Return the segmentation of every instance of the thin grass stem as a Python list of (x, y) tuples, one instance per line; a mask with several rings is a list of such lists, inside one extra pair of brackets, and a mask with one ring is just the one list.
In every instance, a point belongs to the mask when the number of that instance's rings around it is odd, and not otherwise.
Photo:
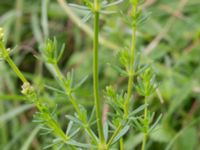
[(105, 142), (103, 132), (102, 118), (101, 109), (101, 105), (99, 95), (99, 71), (98, 60), (99, 42), (99, 2), (98, 0), (94, 0), (94, 5), (95, 9), (94, 16), (94, 32), (93, 49), (93, 91), (95, 104), (96, 110), (96, 117), (97, 121), (98, 133), (101, 143), (103, 143)]

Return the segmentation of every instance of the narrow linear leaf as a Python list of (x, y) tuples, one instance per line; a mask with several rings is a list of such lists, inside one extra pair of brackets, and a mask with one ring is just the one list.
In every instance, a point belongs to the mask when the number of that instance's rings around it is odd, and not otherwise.
[(65, 142), (70, 145), (77, 146), (75, 147), (88, 148), (95, 148), (95, 146), (90, 144), (86, 144), (80, 143), (74, 140), (70, 140), (70, 141)]
[(58, 93), (66, 95), (65, 92), (61, 91), (61, 90), (54, 87), (48, 86), (50, 85), (45, 85), (46, 88), (50, 90), (54, 91)]
[(130, 126), (128, 125), (124, 127), (114, 139), (111, 145), (118, 141), (119, 139), (127, 133), (130, 128)]
[(78, 133), (80, 129), (81, 128), (76, 129), (70, 136), (70, 138), (71, 138), (77, 134), (75, 133)]
[(107, 142), (108, 139), (108, 134), (109, 130), (107, 120), (104, 125), (103, 132), (104, 130), (104, 137)]
[(70, 121), (67, 128), (66, 133), (66, 135), (69, 135), (71, 129), (73, 125), (73, 121), (70, 120)]
[(82, 23), (86, 23), (92, 16), (92, 12), (90, 10), (81, 20)]
[(116, 11), (109, 11), (103, 10), (99, 12), (102, 14), (108, 15), (112, 14), (116, 14), (118, 12)]
[(128, 73), (119, 67), (111, 64), (107, 64), (110, 66), (116, 71), (122, 75), (127, 76), (128, 76)]
[(76, 86), (73, 90), (74, 91), (75, 91), (83, 85), (88, 78), (88, 75), (83, 78), (82, 79)]
[(145, 109), (147, 106), (148, 108), (148, 104), (144, 104), (142, 105), (136, 109), (132, 111), (129, 115), (129, 117), (133, 116), (138, 113)]
[(84, 10), (90, 11), (90, 8), (84, 6), (71, 3), (68, 4), (68, 5), (73, 8)]
[(113, 2), (103, 6), (101, 7), (104, 8), (110, 7), (116, 5), (117, 5), (123, 2), (125, 0), (120, 0)]
[(149, 132), (152, 132), (155, 128), (161, 119), (162, 118), (162, 114), (161, 113), (153, 125), (150, 127)]
[(82, 125), (82, 122), (76, 118), (70, 115), (66, 115), (66, 119), (67, 118), (72, 121), (80, 125)]
[(57, 58), (57, 62), (59, 62), (63, 55), (65, 48), (65, 44), (63, 44), (59, 53), (58, 57)]

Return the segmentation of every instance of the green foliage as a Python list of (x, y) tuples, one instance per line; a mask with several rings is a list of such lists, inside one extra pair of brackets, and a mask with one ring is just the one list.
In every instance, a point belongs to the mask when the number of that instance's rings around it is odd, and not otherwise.
[(51, 64), (57, 64), (60, 60), (63, 54), (65, 46), (64, 43), (60, 49), (60, 51), (58, 51), (59, 49), (57, 43), (57, 41), (54, 37), (54, 40), (49, 40), (48, 38), (45, 44), (45, 47), (41, 49), (45, 52), (42, 52), (43, 56), (45, 61)]
[(148, 96), (152, 94), (155, 90), (156, 89), (155, 78), (155, 74), (153, 74), (151, 69), (150, 68), (146, 68), (148, 69), (144, 70), (144, 72), (142, 72), (138, 78), (138, 85), (135, 86), (139, 94), (143, 96)]
[[(99, 25), (99, 14), (101, 14), (100, 7), (100, 3), (95, 0), (93, 5), (90, 1), (84, 1), (94, 15), (94, 27), (93, 58), (93, 81), (94, 97), (96, 116), (95, 121), (91, 122), (91, 119), (88, 119), (87, 109), (83, 106), (78, 104), (74, 95), (75, 90), (81, 86), (85, 82), (86, 78), (83, 78), (77, 86), (73, 87), (73, 80), (74, 76), (73, 71), (65, 77), (59, 69), (58, 64), (64, 52), (64, 44), (59, 50), (56, 38), (53, 40), (47, 39), (45, 43), (42, 45), (41, 50), (43, 60), (52, 72), (57, 80), (62, 90), (47, 86), (46, 87), (67, 96), (75, 110), (74, 116), (72, 115), (65, 115), (69, 121), (69, 125), (65, 134), (55, 119), (56, 108), (52, 113), (48, 106), (40, 97), (40, 96), (33, 86), (29, 83), (10, 57), (9, 52), (3, 42), (2, 38), (3, 34), (3, 30), (1, 29), (1, 56), (8, 62), (10, 66), (16, 73), (23, 83), (21, 93), (25, 95), (36, 107), (38, 111), (35, 116), (35, 122), (36, 122), (44, 126), (43, 129), (46, 130), (44, 134), (54, 134), (56, 137), (54, 144), (46, 147), (47, 148), (57, 144), (61, 144), (63, 147), (65, 144), (69, 145), (73, 148), (79, 148), (77, 147), (104, 150), (110, 149), (112, 145), (122, 140), (124, 135), (130, 130), (130, 123), (134, 118), (136, 114), (144, 108), (144, 114), (143, 125), (137, 127), (141, 129), (144, 128), (143, 131), (146, 135), (148, 133), (150, 122), (147, 117), (147, 107), (141, 107), (131, 112), (129, 106), (130, 100), (132, 96), (133, 81), (135, 70), (134, 66), (135, 62), (136, 36), (136, 23), (138, 19), (137, 1), (132, 1), (132, 10), (131, 17), (133, 21), (132, 24), (133, 32), (132, 37), (131, 50), (127, 49), (119, 53), (119, 59), (124, 68), (129, 80), (128, 82), (127, 93), (122, 93), (118, 95), (116, 91), (110, 86), (106, 88), (106, 93), (109, 105), (112, 106), (115, 113), (111, 112), (107, 119), (111, 125), (107, 124), (106, 130), (103, 130), (101, 110), (101, 102), (99, 98), (98, 85), (99, 78), (98, 75), (98, 67)], [(151, 72), (147, 68), (141, 76), (142, 80), (139, 81), (139, 86), (136, 86), (140, 94), (144, 96), (148, 96), (153, 93), (154, 85)], [(86, 143), (81, 143), (79, 139), (74, 139), (75, 135), (81, 130), (79, 129), (84, 129), (92, 142)], [(101, 8), (105, 8), (116, 5), (123, 1), (118, 1), (108, 4), (103, 4)], [(95, 123), (97, 126), (98, 135), (94, 134), (92, 127)], [(113, 129), (111, 137), (109, 139), (110, 125)], [(74, 123), (76, 125), (72, 134), (70, 131)], [(44, 15), (43, 22), (45, 25), (47, 21)], [(85, 8), (85, 7), (73, 5), (78, 8)], [(47, 28), (43, 32), (48, 33)], [(158, 121), (156, 121), (153, 126), (155, 126)], [(138, 126), (139, 123), (135, 120), (135, 121)], [(144, 146), (146, 143), (143, 143), (143, 148)], [(44, 6), (46, 4), (48, 3), (43, 3)]]
[[(198, 139), (199, 109), (199, 88), (200, 82), (199, 77), (200, 69), (198, 44), (199, 46), (199, 25), (198, 0), (184, 1), (170, 1), (116, 0), (99, 1), (101, 0), (67, 1), (62, 0), (52, 1), (46, 0), (42, 1), (24, 0), (7, 1), (3, 0), (0, 3), (0, 25), (4, 29), (0, 28), (0, 125), (0, 149), (53, 149), (70, 149), (74, 150), (79, 149), (119, 150), (146, 149), (150, 150), (171, 149), (198, 149), (199, 145)], [(91, 51), (91, 40), (93, 40), (93, 55)], [(92, 59), (93, 61), (93, 74), (92, 71)]]

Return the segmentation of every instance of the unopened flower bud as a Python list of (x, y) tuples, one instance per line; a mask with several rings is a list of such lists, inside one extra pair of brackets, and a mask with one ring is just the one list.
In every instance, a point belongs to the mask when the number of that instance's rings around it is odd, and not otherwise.
[(30, 94), (34, 93), (34, 88), (31, 86), (29, 82), (25, 82), (22, 86), (22, 92), (21, 90), (22, 94), (27, 95), (32, 95)]

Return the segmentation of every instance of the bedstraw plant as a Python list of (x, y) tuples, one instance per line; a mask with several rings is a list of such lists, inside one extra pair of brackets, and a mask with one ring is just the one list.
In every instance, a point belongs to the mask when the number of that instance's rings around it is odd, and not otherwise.
[[(93, 19), (93, 87), (94, 107), (92, 111), (88, 111), (86, 107), (77, 103), (76, 90), (87, 80), (87, 76), (78, 83), (74, 84), (73, 81), (74, 75), (73, 71), (67, 73), (67, 75), (63, 74), (58, 65), (59, 62), (63, 54), (65, 45), (59, 47), (56, 38), (52, 40), (48, 39), (46, 41), (39, 49), (42, 55), (37, 58), (43, 61), (56, 80), (60, 88), (50, 86), (46, 84), (46, 88), (60, 94), (64, 97), (67, 97), (75, 111), (73, 115), (66, 114), (68, 121), (66, 132), (61, 128), (56, 118), (56, 109), (54, 110), (48, 106), (47, 102), (42, 99), (39, 91), (26, 78), (18, 68), (10, 56), (10, 49), (6, 47), (3, 38), (3, 29), (0, 27), (0, 57), (6, 61), (22, 82), (22, 88), (21, 93), (27, 97), (27, 101), (34, 104), (38, 111), (35, 115), (35, 119), (34, 121), (39, 123), (46, 134), (53, 134), (56, 138), (45, 148), (49, 148), (54, 145), (58, 145), (58, 149), (66, 148), (74, 150), (79, 149), (91, 149), (106, 150), (117, 149), (124, 150), (124, 136), (128, 133), (131, 128), (143, 133), (143, 140), (141, 143), (141, 150), (145, 150), (149, 133), (153, 131), (161, 116), (155, 121), (153, 113), (150, 112), (148, 104), (148, 97), (154, 92), (157, 87), (155, 80), (155, 75), (151, 66), (149, 65), (140, 64), (139, 53), (137, 50), (137, 34), (138, 26), (144, 22), (147, 16), (142, 13), (138, 6), (140, 4), (139, 0), (129, 0), (131, 7), (130, 13), (128, 15), (121, 13), (124, 21), (130, 28), (132, 32), (132, 39), (130, 42), (130, 46), (126, 47), (118, 52), (118, 56), (121, 67), (117, 66), (111, 65), (115, 70), (128, 79), (127, 89), (119, 93), (112, 85), (107, 86), (104, 93), (104, 97), (110, 108), (106, 121), (102, 122), (102, 102), (99, 93), (99, 53), (100, 55), (99, 48), (100, 18), (101, 14), (110, 15), (116, 11), (109, 11), (109, 7), (123, 3), (123, 0), (116, 1), (111, 3), (106, 3), (99, 0), (90, 1), (88, 0), (84, 0), (85, 6), (74, 4), (70, 4), (71, 7), (84, 10), (89, 12), (87, 16), (82, 20), (86, 21), (91, 18)], [(134, 109), (131, 106), (135, 93), (139, 93), (143, 97), (144, 101), (142, 105)], [(88, 140), (81, 140), (78, 136), (83, 130)]]

